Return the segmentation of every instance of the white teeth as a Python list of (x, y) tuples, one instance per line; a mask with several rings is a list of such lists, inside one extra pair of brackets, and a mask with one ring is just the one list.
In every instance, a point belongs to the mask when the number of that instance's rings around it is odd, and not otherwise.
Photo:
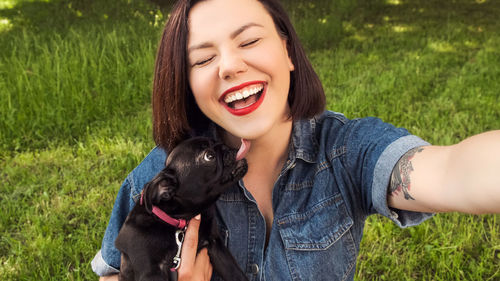
[(227, 95), (224, 99), (225, 103), (230, 103), (234, 101), (243, 99), (248, 97), (257, 93), (263, 89), (263, 85), (259, 85), (251, 86), (250, 87), (243, 89), (245, 90), (236, 91)]

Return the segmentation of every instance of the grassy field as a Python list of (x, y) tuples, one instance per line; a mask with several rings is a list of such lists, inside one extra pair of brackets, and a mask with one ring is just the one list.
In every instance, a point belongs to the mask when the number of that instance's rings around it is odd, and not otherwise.
[[(123, 179), (154, 146), (151, 136), (150, 90), (155, 51), (163, 23), (169, 13), (144, 0), (96, 1), (72, 0), (40, 1), (0, 0), (0, 280), (97, 280), (90, 268), (90, 261), (99, 248), (116, 193)], [(323, 81), (328, 98), (328, 109), (344, 113), (349, 117), (377, 116), (388, 122), (407, 128), (413, 133), (435, 144), (451, 144), (473, 134), (500, 127), (500, 0), (441, 0), (305, 1), (285, 1), (315, 68)], [(417, 227), (400, 229), (382, 217), (373, 217), (368, 220), (357, 266), (356, 280), (500, 280), (500, 215), (477, 216), (453, 214), (441, 214)]]

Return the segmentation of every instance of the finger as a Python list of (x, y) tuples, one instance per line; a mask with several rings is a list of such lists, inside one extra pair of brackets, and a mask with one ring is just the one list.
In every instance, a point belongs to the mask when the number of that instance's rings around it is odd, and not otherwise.
[(180, 266), (178, 271), (179, 279), (189, 280), (192, 274), (194, 267), (197, 253), (198, 241), (198, 233), (201, 220), (201, 216), (197, 214), (197, 216), (190, 220), (186, 232), (181, 252), (181, 261)]
[(194, 268), (195, 266), (195, 271), (192, 276), (203, 276), (203, 280), (210, 280), (211, 278), (212, 273), (213, 269), (208, 255), (208, 251), (207, 248), (203, 248), (198, 254), (196, 258)]

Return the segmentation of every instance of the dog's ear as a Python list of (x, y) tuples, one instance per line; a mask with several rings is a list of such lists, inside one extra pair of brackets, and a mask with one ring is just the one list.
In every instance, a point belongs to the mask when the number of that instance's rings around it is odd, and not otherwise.
[(171, 199), (175, 193), (177, 189), (177, 180), (173, 171), (167, 168), (165, 168), (149, 182), (145, 186), (143, 190), (143, 202), (147, 211), (151, 213), (153, 205), (157, 205), (161, 202), (167, 201)]
[(158, 185), (158, 190), (156, 195), (157, 197), (158, 203), (161, 201), (167, 201), (171, 199), (175, 193), (177, 189), (177, 183), (176, 178), (171, 176), (172, 175), (167, 175), (169, 176), (165, 178), (160, 181)]
[(146, 184), (145, 185), (142, 191), (140, 202), (141, 205), (144, 204), (145, 208), (149, 214), (150, 213), (152, 212), (151, 194), (150, 190), (154, 188), (153, 183), (153, 181), (151, 181)]

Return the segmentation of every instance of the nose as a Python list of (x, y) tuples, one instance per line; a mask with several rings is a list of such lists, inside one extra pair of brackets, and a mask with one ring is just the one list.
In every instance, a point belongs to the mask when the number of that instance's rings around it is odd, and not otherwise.
[(248, 70), (248, 66), (241, 55), (237, 50), (226, 50), (220, 54), (219, 71), (219, 77), (224, 80), (229, 80)]

